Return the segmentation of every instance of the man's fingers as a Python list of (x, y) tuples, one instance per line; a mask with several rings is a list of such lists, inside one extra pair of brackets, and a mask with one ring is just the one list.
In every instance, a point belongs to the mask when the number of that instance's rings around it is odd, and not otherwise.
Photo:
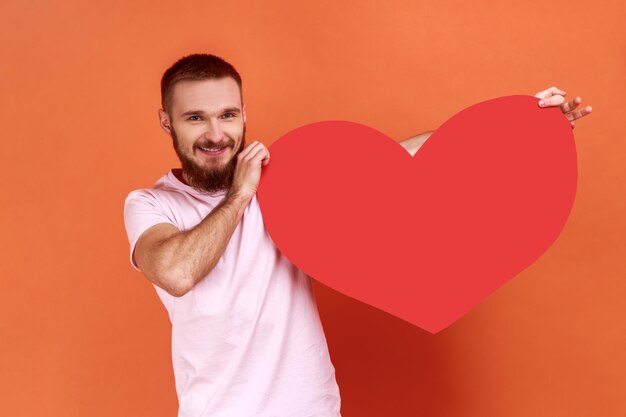
[(266, 166), (269, 161), (270, 155), (269, 156), (269, 151), (264, 147), (261, 152), (254, 156), (261, 159), (262, 166)]
[(556, 106), (562, 104), (565, 100), (564, 96), (559, 95), (555, 95), (550, 97), (541, 99), (538, 104), (542, 107)]
[(248, 162), (253, 160), (256, 156), (262, 149), (262, 146), (255, 146), (254, 148), (250, 150), (246, 156), (242, 158), (244, 161)]
[(561, 90), (556, 87), (553, 86), (536, 94), (535, 97), (538, 98), (543, 99), (548, 98), (554, 95), (560, 95), (564, 96), (567, 94), (565, 91)]
[(238, 156), (239, 159), (243, 159), (249, 154), (253, 151), (254, 148), (258, 147), (261, 143), (257, 141), (254, 141), (249, 144), (242, 150)]
[(574, 100), (561, 104), (561, 109), (563, 113), (571, 112), (573, 110), (581, 103), (582, 99), (578, 96), (574, 98)]
[(587, 115), (591, 113), (592, 112), (592, 108), (591, 106), (587, 106), (583, 109), (578, 111), (574, 111), (566, 113), (565, 116), (566, 116), (568, 120), (572, 121), (578, 119)]
[(255, 150), (250, 152), (248, 156), (248, 160), (251, 161), (256, 160), (263, 161), (264, 158), (269, 157), (269, 153), (265, 147), (264, 146), (260, 146), (255, 149)]
[(561, 110), (565, 115), (570, 124), (572, 129), (575, 127), (574, 121), (589, 114), (592, 110), (591, 106), (586, 106), (583, 110), (574, 111), (582, 101), (581, 97), (577, 96), (572, 100), (568, 102), (565, 102), (565, 98), (566, 92), (553, 86), (536, 94), (535, 97), (539, 99), (538, 105), (541, 107), (559, 106)]

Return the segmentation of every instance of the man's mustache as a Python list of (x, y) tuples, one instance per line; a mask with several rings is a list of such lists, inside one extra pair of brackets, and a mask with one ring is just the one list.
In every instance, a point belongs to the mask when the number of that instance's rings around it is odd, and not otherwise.
[(219, 143), (209, 142), (202, 142), (196, 143), (195, 147), (214, 148), (219, 148), (232, 147), (234, 143), (231, 141), (223, 141)]

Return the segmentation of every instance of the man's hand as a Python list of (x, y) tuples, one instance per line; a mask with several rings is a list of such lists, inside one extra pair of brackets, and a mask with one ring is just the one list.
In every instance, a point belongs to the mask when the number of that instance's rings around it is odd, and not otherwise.
[(568, 102), (565, 102), (565, 98), (566, 92), (561, 90), (556, 87), (551, 87), (534, 95), (540, 99), (539, 104), (540, 107), (549, 107), (558, 105), (569, 121), (572, 129), (575, 127), (574, 120), (578, 119), (587, 115), (592, 112), (592, 107), (588, 105), (583, 110), (574, 111), (582, 101), (581, 97), (577, 96), (572, 100)]
[(250, 201), (255, 194), (260, 181), (261, 169), (269, 163), (270, 158), (269, 151), (261, 142), (255, 141), (245, 147), (243, 151), (238, 155), (238, 159), (234, 175), (233, 182), (229, 191), (228, 195), (239, 195)]

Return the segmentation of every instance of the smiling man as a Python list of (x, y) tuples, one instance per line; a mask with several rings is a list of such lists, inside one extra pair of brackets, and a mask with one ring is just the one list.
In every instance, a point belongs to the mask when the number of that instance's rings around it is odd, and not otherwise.
[(125, 201), (125, 223), (131, 247), (131, 261), (154, 285), (169, 314), (172, 325), (172, 355), (180, 417), (223, 416), (340, 416), (340, 396), (309, 278), (286, 259), (274, 245), (266, 231), (256, 197), (262, 167), (268, 164), (270, 157), (267, 148), (260, 142), (245, 143), (246, 118), (240, 76), (230, 64), (213, 55), (192, 55), (179, 60), (162, 77), (162, 107), (159, 111), (160, 126), (171, 137), (182, 168), (169, 171), (152, 188), (132, 191)]
[[(182, 169), (173, 169), (159, 179), (152, 187), (131, 192), (125, 200), (124, 218), (130, 245), (131, 264), (151, 281), (168, 312), (172, 325), (172, 357), (180, 417), (230, 416), (340, 417), (340, 395), (309, 278), (280, 253), (266, 232), (256, 196), (261, 170), (270, 162), (269, 152), (261, 142), (245, 143), (246, 120), (241, 77), (230, 64), (213, 55), (197, 54), (181, 58), (164, 73), (161, 83), (162, 107), (159, 111), (160, 126), (171, 138)], [(570, 121), (585, 115), (585, 111), (573, 112), (579, 99), (563, 104), (561, 91), (554, 87), (537, 94), (549, 106), (560, 105)], [(399, 143), (413, 155), (431, 134), (431, 131)]]

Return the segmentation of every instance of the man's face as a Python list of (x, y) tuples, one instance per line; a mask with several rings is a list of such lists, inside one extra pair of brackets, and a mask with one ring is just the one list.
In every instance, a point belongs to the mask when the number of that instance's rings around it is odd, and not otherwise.
[(181, 162), (185, 181), (192, 187), (212, 192), (230, 188), (236, 166), (238, 153), (242, 151), (245, 145), (245, 122), (239, 87), (234, 79), (227, 77), (226, 78), (196, 81), (181, 81), (174, 85), (170, 114), (170, 130), (176, 152)]

